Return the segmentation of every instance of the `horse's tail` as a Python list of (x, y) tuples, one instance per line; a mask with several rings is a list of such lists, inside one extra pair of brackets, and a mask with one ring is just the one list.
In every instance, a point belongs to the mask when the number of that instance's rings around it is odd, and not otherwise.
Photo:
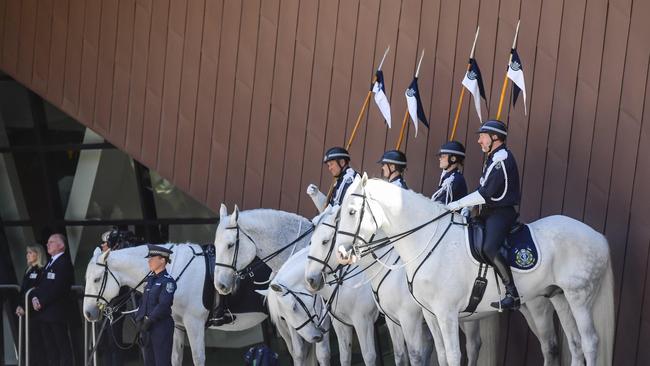
[(599, 337), (598, 365), (603, 365), (610, 366), (613, 361), (613, 352), (615, 329), (614, 288), (614, 282), (613, 273), (610, 259), (608, 262), (600, 288), (595, 298), (592, 312), (594, 319), (596, 330)]

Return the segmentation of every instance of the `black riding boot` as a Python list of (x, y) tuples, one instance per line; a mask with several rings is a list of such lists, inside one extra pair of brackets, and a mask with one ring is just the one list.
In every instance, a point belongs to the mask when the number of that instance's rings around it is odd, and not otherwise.
[(495, 269), (496, 269), (503, 281), (506, 291), (505, 297), (499, 302), (492, 302), (491, 306), (498, 309), (510, 309), (515, 310), (520, 307), (520, 300), (518, 292), (513, 280), (511, 269), (509, 265), (505, 261), (502, 255), (499, 252), (492, 260)]

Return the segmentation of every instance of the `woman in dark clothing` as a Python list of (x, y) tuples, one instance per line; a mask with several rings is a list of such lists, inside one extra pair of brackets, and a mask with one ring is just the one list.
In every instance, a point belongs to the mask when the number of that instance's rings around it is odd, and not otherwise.
[[(25, 315), (24, 303), (25, 299), (25, 295), (28, 290), (36, 286), (46, 262), (46, 257), (45, 252), (42, 246), (37, 244), (26, 247), (26, 257), (27, 267), (23, 279), (19, 296), (19, 304), (16, 308), (16, 315), (21, 316)], [(42, 365), (44, 361), (42, 358), (43, 353), (38, 351), (42, 346), (42, 339), (39, 325), (38, 312), (31, 311), (29, 315), (29, 329), (30, 365)]]

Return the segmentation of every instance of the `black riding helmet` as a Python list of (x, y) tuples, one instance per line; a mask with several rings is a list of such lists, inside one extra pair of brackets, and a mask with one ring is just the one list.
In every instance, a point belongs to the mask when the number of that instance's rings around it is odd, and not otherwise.
[(350, 156), (349, 153), (345, 148), (336, 146), (338, 147), (333, 147), (327, 150), (323, 159), (323, 163), (327, 163), (329, 161), (341, 159), (343, 159), (347, 162), (351, 161), (350, 160)]
[(384, 153), (381, 158), (377, 163), (382, 164), (394, 164), (398, 166), (406, 167), (407, 163), (406, 155), (402, 152), (398, 150), (389, 150)]
[[(463, 163), (465, 156), (465, 149), (461, 142), (455, 141), (448, 141), (442, 145), (438, 153), (438, 156), (445, 154), (448, 154), (449, 156), (448, 164), (450, 165), (454, 163)], [(452, 161), (452, 157), (455, 158), (454, 161)]]
[(502, 121), (496, 120), (488, 120), (482, 124), (476, 133), (486, 133), (492, 135), (497, 135), (501, 141), (505, 141), (507, 137), (507, 127)]

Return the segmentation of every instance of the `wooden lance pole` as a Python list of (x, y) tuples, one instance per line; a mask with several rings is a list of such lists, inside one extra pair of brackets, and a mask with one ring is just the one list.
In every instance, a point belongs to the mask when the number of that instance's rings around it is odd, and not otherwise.
[[(465, 88), (461, 83), (461, 93), (458, 102), (454, 119), (454, 121), (451, 136), (450, 134), (449, 141), (454, 140), (456, 132), (460, 111), (464, 96), (465, 92)], [(475, 46), (477, 42), (480, 27), (477, 27), (473, 44), (470, 54), (470, 60), (467, 66), (467, 72), (469, 72), (471, 65), (471, 60), (474, 58)]]
[[(356, 136), (356, 134), (369, 103), (370, 99), (372, 95), (372, 86), (376, 81), (376, 73), (373, 77), (371, 84), (371, 87), (366, 96), (363, 104), (361, 109), (359, 113), (351, 134), (345, 147), (347, 151), (349, 150)], [(323, 210), (326, 208), (329, 201), (333, 192), (334, 187), (336, 182), (336, 178), (334, 178), (328, 190), (327, 197)], [(377, 69), (379, 71), (382, 67), (386, 57), (390, 49), (390, 46), (388, 46)]]
[[(509, 67), (512, 60), (512, 50), (509, 56), (508, 67), (506, 70), (506, 74), (504, 77), (498, 108), (497, 115), (497, 120), (501, 120), (502, 109), (506, 91), (508, 80), (507, 72)], [(520, 21), (518, 21), (516, 31), (511, 50), (515, 49), (519, 30)]]
[[(402, 123), (398, 140), (396, 144), (396, 150), (400, 150), (404, 137), (409, 114), (408, 107), (408, 105), (407, 105), (404, 117), (402, 121)], [(416, 69), (415, 78), (417, 78), (419, 74), (421, 63), (423, 59), (424, 53), (424, 48), (421, 55), (421, 56), (419, 60), (418, 65)], [(416, 118), (416, 124), (417, 122), (417, 115)]]

